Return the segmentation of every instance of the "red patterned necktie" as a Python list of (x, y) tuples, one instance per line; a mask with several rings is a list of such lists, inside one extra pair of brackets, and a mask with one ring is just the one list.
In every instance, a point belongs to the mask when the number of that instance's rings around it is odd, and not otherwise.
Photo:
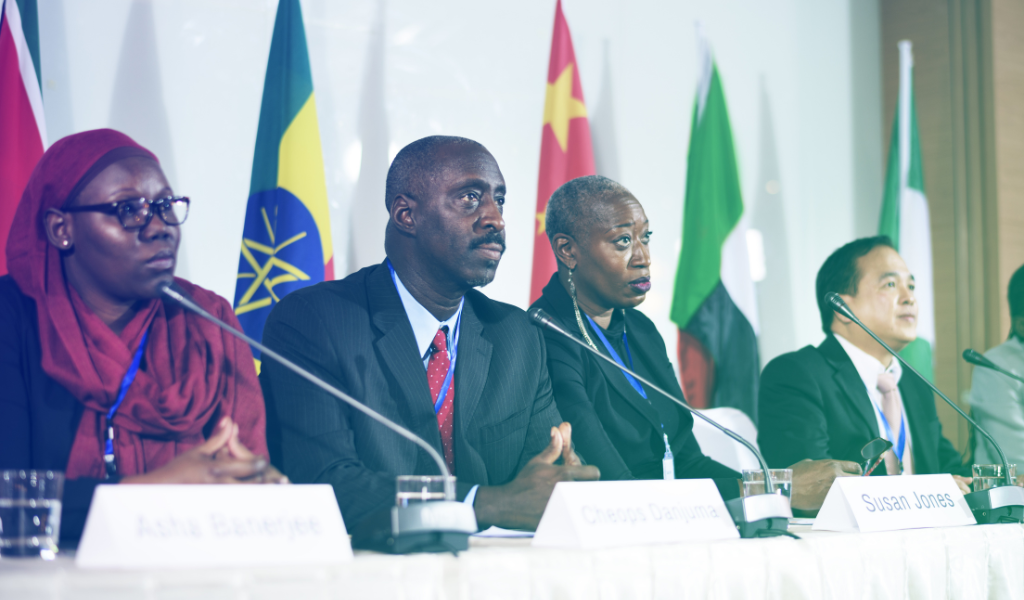
[[(431, 355), (428, 362), (427, 369), (428, 382), (431, 394), (432, 405), (436, 402), (449, 369), (450, 361), (447, 350), (447, 327), (443, 327), (437, 331), (431, 345)], [(453, 423), (454, 373), (441, 407), (436, 414), (445, 460), (450, 473), (454, 474)]]

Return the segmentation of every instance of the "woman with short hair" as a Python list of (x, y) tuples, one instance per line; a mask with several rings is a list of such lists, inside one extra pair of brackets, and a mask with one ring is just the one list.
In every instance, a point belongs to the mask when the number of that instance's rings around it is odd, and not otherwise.
[[(114, 130), (93, 130), (65, 137), (51, 146), (36, 165), (18, 206), (6, 247), (8, 275), (0, 277), (0, 413), (0, 469), (46, 469), (66, 472), (61, 537), (72, 540), (80, 535), (95, 486), (101, 483), (224, 483), (285, 480), (267, 461), (264, 407), (250, 348), (209, 322), (160, 298), (160, 285), (173, 280), (181, 226), (188, 214), (189, 199), (174, 194), (154, 154)], [(231, 305), (215, 294), (178, 278), (177, 282), (211, 313), (237, 327)]]
[[(533, 306), (542, 308), (585, 343), (679, 398), (684, 398), (662, 339), (652, 321), (634, 307), (642, 303), (651, 287), (649, 241), (651, 234), (649, 221), (640, 203), (625, 187), (603, 176), (590, 176), (573, 179), (557, 189), (547, 204), (546, 229), (559, 267)], [(739, 496), (738, 473), (703, 454), (692, 432), (693, 418), (688, 411), (626, 373), (554, 332), (545, 329), (550, 374), (558, 411), (573, 426), (573, 439), (580, 457), (599, 468), (603, 479), (660, 479), (666, 476), (663, 460), (670, 450), (675, 479), (714, 478), (724, 499)], [(856, 463), (829, 460), (797, 462), (794, 468), (793, 507), (816, 511), (836, 476), (861, 473)]]

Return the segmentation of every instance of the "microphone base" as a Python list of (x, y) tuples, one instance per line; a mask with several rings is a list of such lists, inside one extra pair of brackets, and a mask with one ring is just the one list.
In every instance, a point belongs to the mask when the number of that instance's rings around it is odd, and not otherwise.
[(1013, 523), (1024, 523), (1024, 488), (1005, 485), (967, 494), (964, 497), (978, 524)]
[(769, 537), (783, 535), (793, 536), (788, 531), (788, 521), (793, 516), (789, 498), (779, 494), (761, 494), (742, 498), (738, 498), (725, 502), (741, 538)]
[(469, 549), (469, 535), (476, 533), (478, 528), (473, 507), (461, 502), (449, 501), (432, 501), (409, 504), (403, 507), (396, 506), (374, 513), (356, 525), (352, 533), (352, 548), (394, 554), (450, 552), (455, 553)]

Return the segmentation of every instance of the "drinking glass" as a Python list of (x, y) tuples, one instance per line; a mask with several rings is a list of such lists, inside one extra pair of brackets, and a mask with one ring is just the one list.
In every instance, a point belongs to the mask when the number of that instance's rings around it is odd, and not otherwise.
[(64, 474), (58, 471), (14, 470), (2, 470), (0, 474), (0, 556), (39, 557), (49, 560), (55, 557), (58, 547)]
[[(746, 469), (742, 471), (743, 487), (743, 497), (746, 497), (765, 493), (764, 477), (764, 472), (760, 469)], [(792, 484), (792, 477), (793, 473), (792, 469), (770, 469), (769, 471), (772, 483), (776, 493), (787, 497), (791, 497)]]
[(397, 476), (397, 484), (396, 505), (403, 507), (413, 503), (433, 501), (455, 500), (455, 486), (456, 478), (452, 476)]
[[(998, 464), (974, 464), (972, 467), (972, 473), (973, 477), (972, 488), (973, 492), (982, 491), (1005, 484), (1004, 465)], [(1008, 464), (1011, 481), (1016, 479), (1016, 464)]]

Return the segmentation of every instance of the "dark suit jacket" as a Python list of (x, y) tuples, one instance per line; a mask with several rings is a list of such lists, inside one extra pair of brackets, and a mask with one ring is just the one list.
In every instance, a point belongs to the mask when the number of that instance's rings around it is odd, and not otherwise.
[[(0, 380), (4, 388), (0, 395), (0, 469), (29, 469), (65, 471), (84, 408), (66, 388), (44, 372), (41, 363), (41, 347), (35, 301), (23, 294), (10, 275), (0, 276)], [(95, 487), (104, 481), (94, 479), (67, 480), (64, 485), (61, 521), (61, 544), (77, 541), (81, 535)]]
[[(690, 413), (654, 390), (646, 390), (646, 400), (631, 386), (621, 370), (554, 332), (545, 330), (548, 353), (548, 365), (559, 413), (573, 426), (573, 441), (580, 455), (600, 469), (602, 479), (644, 479), (661, 478), (664, 447), (661, 424), (665, 425), (674, 457), (677, 478), (714, 478), (719, 480), (721, 490), (726, 498), (738, 496), (738, 473), (703, 455), (692, 432), (693, 418)], [(625, 324), (635, 370), (678, 398), (683, 397), (663, 341), (654, 324), (638, 310), (625, 309)], [(543, 308), (568, 331), (580, 334), (571, 300), (555, 274), (545, 288), (542, 296), (533, 306)], [(608, 353), (585, 320), (591, 338), (603, 353)]]
[[(863, 463), (860, 451), (864, 444), (880, 435), (874, 410), (864, 384), (851, 360), (836, 338), (831, 333), (819, 347), (807, 346), (796, 352), (781, 355), (766, 365), (761, 377), (759, 416), (759, 445), (770, 467), (784, 467), (805, 458), (816, 459), (830, 458)], [(949, 441), (943, 437), (933, 394), (923, 381), (904, 369), (899, 385), (911, 436), (914, 472), (918, 474), (950, 473), (968, 475), (971, 467), (962, 465), (961, 456)], [(874, 473), (886, 474), (883, 462)]]
[[(263, 332), (264, 343), (387, 417), (416, 433), (442, 454), (441, 441), (426, 374), (409, 321), (386, 264), (366, 268), (340, 281), (325, 282), (290, 293), (272, 310)], [(454, 455), (459, 497), (463, 499), (473, 484), (498, 485), (511, 481), (525, 464), (550, 442), (550, 428), (562, 421), (553, 401), (542, 336), (520, 309), (491, 300), (476, 290), (467, 293), (461, 318), (458, 356), (454, 378)], [(268, 443), (273, 463), (297, 483), (332, 483), (347, 527), (351, 528), (370, 513), (394, 504), (396, 475), (437, 475), (437, 467), (424, 450), (267, 358), (262, 364), (261, 381), (268, 410)]]

